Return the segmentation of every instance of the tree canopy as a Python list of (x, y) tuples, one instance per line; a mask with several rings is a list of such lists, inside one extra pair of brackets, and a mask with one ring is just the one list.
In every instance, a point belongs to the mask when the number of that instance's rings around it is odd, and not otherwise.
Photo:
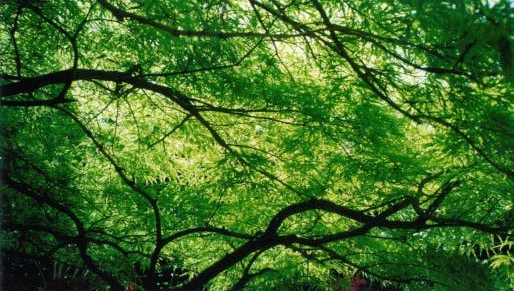
[(145, 1), (141, 0), (53, 1), (3, 0), (0, 5), (0, 81), (2, 230), (1, 237), (2, 256), (11, 260), (48, 260), (87, 270), (90, 290), (124, 290), (130, 281), (137, 290), (316, 290), (349, 290), (348, 278), (359, 277), (396, 290), (511, 290), (514, 286), (514, 97), (514, 10), (507, 0), (376, 0), (372, 1), (270, 0)]

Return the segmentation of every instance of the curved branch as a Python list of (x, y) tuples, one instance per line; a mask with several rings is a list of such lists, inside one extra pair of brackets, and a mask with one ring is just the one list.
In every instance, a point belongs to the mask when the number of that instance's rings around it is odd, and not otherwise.
[[(475, 149), (484, 160), (500, 172), (504, 174), (512, 180), (514, 180), (514, 171), (499, 165), (480, 148), (475, 143), (470, 137), (465, 134), (458, 128), (446, 121), (435, 117), (427, 116), (422, 116), (413, 114), (389, 97), (386, 91), (380, 84), (372, 73), (370, 69), (365, 66), (359, 66), (350, 55), (336, 33), (336, 29), (342, 30), (343, 28), (339, 26), (335, 26), (330, 20), (320, 2), (316, 0), (310, 0), (318, 11), (322, 19), (330, 34), (331, 42), (317, 34), (309, 27), (293, 20), (284, 15), (282, 15), (263, 4), (254, 0), (250, 0), (251, 3), (257, 5), (272, 14), (276, 16), (299, 31), (311, 31), (308, 35), (314, 37), (319, 40), (348, 63), (354, 72), (368, 87), (376, 96), (388, 104), (392, 108), (414, 122), (420, 122), (424, 119), (434, 121), (439, 124), (449, 128), (463, 138), (465, 142)], [(433, 73), (452, 73), (465, 74), (462, 72), (453, 70), (448, 70), (440, 68), (430, 68)], [(428, 68), (418, 67), (427, 70)]]
[[(277, 213), (270, 221), (264, 233), (256, 239), (248, 241), (207, 268), (200, 273), (184, 286), (183, 290), (200, 290), (210, 280), (222, 272), (226, 270), (256, 251), (262, 252), (279, 245), (290, 245), (295, 243), (313, 246), (318, 246), (336, 240), (340, 240), (364, 234), (374, 227), (382, 224), (384, 219), (391, 214), (409, 205), (405, 203), (400, 203), (383, 212), (380, 216), (374, 217), (352, 209), (334, 203), (330, 201), (317, 199), (313, 199), (306, 201), (297, 203), (287, 206)], [(279, 236), (278, 231), (282, 223), (288, 218), (296, 214), (314, 210), (323, 210), (349, 218), (364, 224), (363, 226), (353, 229), (332, 235), (327, 235), (316, 239), (294, 235)]]
[(201, 233), (209, 233), (218, 234), (231, 237), (243, 239), (251, 240), (255, 238), (255, 236), (241, 233), (234, 232), (223, 228), (211, 227), (198, 227), (189, 229), (179, 231), (167, 237), (162, 240), (163, 244), (168, 244), (175, 240), (192, 234)]
[[(416, 230), (440, 227), (464, 227), (471, 228), (488, 233), (503, 233), (507, 228), (493, 227), (478, 223), (455, 219), (438, 218), (433, 216), (419, 217), (411, 221), (393, 220), (387, 220), (388, 217), (412, 205), (412, 197), (407, 197), (399, 202), (391, 205), (376, 216), (367, 215), (361, 211), (351, 209), (327, 200), (314, 199), (289, 205), (278, 212), (270, 221), (264, 233), (260, 236), (243, 244), (234, 251), (220, 259), (208, 267), (186, 284), (183, 290), (199, 290), (213, 278), (254, 252), (263, 252), (271, 248), (281, 245), (287, 246), (297, 244), (319, 248), (328, 243), (363, 235), (373, 228), (380, 227), (392, 229), (403, 229)], [(313, 210), (322, 210), (348, 218), (361, 223), (360, 227), (337, 233), (313, 237), (293, 235), (278, 235), (279, 228), (286, 219), (294, 215)], [(445, 197), (458, 183), (450, 183), (443, 187), (441, 196)], [(428, 225), (428, 221), (436, 222)], [(438, 203), (432, 204), (435, 208)]]

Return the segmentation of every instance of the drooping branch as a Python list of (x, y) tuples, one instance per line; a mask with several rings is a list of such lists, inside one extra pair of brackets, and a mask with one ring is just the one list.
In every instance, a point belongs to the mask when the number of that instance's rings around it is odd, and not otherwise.
[(97, 80), (110, 81), (120, 83), (126, 83), (132, 85), (137, 88), (149, 90), (165, 96), (190, 113), (208, 130), (219, 145), (230, 151), (230, 147), (228, 145), (214, 129), (206, 119), (201, 116), (198, 110), (191, 102), (190, 98), (178, 91), (169, 87), (153, 83), (137, 76), (133, 76), (131, 72), (110, 71), (85, 69), (70, 69), (51, 73), (31, 78), (27, 78), (15, 83), (0, 86), (0, 97), (5, 97), (23, 93), (33, 92), (45, 86), (70, 82), (80, 80), (92, 81)]
[[(193, 103), (192, 99), (179, 91), (169, 87), (153, 83), (138, 76), (134, 76), (129, 72), (82, 69), (65, 70), (22, 80), (16, 83), (0, 86), (0, 97), (36, 91), (36, 90), (49, 85), (64, 83), (80, 80), (91, 81), (99, 80), (116, 82), (129, 84), (137, 88), (149, 90), (162, 95), (174, 102), (189, 113), (204, 126), (214, 139), (216, 143), (228, 152), (232, 154), (245, 166), (251, 167), (251, 165), (229, 145), (211, 124), (211, 123), (202, 116), (199, 109)], [(304, 195), (294, 187), (283, 181), (265, 169), (259, 168), (256, 171), (266, 177), (300, 196)]]
[[(321, 34), (306, 25), (292, 19), (286, 15), (275, 10), (255, 0), (250, 0), (251, 3), (260, 7), (275, 16), (280, 18), (284, 22), (290, 25), (296, 30), (305, 33), (311, 37), (316, 38), (347, 62), (353, 71), (367, 86), (372, 93), (386, 103), (392, 108), (404, 116), (417, 123), (425, 121), (434, 122), (445, 127), (450, 129), (458, 135), (476, 151), (488, 163), (500, 172), (504, 174), (512, 180), (514, 180), (514, 172), (496, 162), (467, 135), (463, 131), (446, 120), (434, 116), (422, 115), (413, 113), (391, 98), (385, 87), (365, 64), (360, 64), (352, 57), (343, 43), (341, 42), (339, 32), (352, 34), (352, 31), (347, 31), (344, 27), (333, 24), (328, 16), (321, 3), (316, 0), (311, 0), (313, 5), (319, 13), (326, 29), (329, 33), (329, 39), (327, 39), (325, 34)], [(424, 67), (411, 63), (401, 56), (393, 56), (394, 57), (399, 57), (399, 60), (417, 69), (422, 69), (430, 73), (445, 74), (464, 75), (472, 77), (469, 73), (453, 69)], [(363, 34), (364, 39), (371, 37), (369, 35)]]

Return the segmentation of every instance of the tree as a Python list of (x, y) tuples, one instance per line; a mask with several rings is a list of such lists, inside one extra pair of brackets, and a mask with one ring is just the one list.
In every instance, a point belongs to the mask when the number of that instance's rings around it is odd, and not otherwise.
[(391, 0), (367, 1), (214, 1), (63, 1), (5, 0), (1, 6), (1, 57), (2, 241), (3, 256), (40, 262), (50, 260), (89, 271), (90, 289), (124, 290), (129, 282), (144, 290), (236, 290), (314, 288), (321, 290), (350, 287), (347, 278), (358, 276), (403, 290), (507, 290), (514, 286), (512, 245), (514, 180), (513, 49), (513, 9), (508, 1), (453, 0), (449, 1)]

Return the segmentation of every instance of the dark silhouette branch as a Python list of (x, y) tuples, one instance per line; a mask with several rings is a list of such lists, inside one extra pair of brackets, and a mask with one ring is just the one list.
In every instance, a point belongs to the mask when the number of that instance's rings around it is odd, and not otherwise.
[(66, 206), (61, 204), (47, 196), (39, 194), (40, 191), (24, 183), (18, 182), (10, 178), (9, 174), (4, 169), (2, 172), (2, 182), (9, 187), (33, 199), (38, 202), (45, 204), (66, 215), (74, 224), (78, 233), (75, 237), (74, 242), (78, 249), (81, 258), (86, 266), (111, 286), (112, 289), (116, 291), (123, 291), (124, 289), (114, 276), (107, 272), (103, 271), (100, 267), (91, 257), (88, 253), (88, 248), (90, 243), (83, 223), (75, 213)]
[[(278, 17), (283, 21), (299, 31), (310, 31), (308, 35), (319, 40), (341, 57), (348, 63), (354, 72), (368, 87), (377, 97), (384, 101), (392, 108), (413, 121), (418, 123), (424, 120), (435, 122), (452, 130), (464, 139), (472, 148), (476, 150), (483, 159), (496, 169), (514, 181), (514, 171), (506, 168), (493, 161), (470, 137), (463, 133), (461, 129), (453, 125), (447, 121), (433, 116), (419, 115), (413, 114), (389, 97), (387, 92), (383, 87), (378, 79), (375, 77), (370, 69), (363, 65), (359, 65), (350, 55), (338, 36), (335, 25), (330, 20), (320, 2), (316, 0), (311, 1), (319, 13), (324, 23), (330, 34), (330, 41), (311, 30), (308, 26), (295, 21), (263, 4), (254, 0), (250, 0), (250, 2), (264, 9), (270, 13)], [(439, 68), (432, 70), (436, 73), (450, 73), (455, 69), (443, 70)], [(460, 72), (453, 72), (455, 74), (464, 74)], [(342, 30), (343, 28), (339, 26), (338, 29)]]
[(151, 208), (153, 213), (155, 225), (155, 246), (151, 257), (147, 281), (146, 284), (152, 284), (155, 280), (156, 271), (155, 272), (160, 254), (164, 245), (162, 235), (162, 223), (160, 211), (158, 204), (157, 199), (153, 198), (152, 195), (139, 186), (131, 179), (127, 175), (124, 169), (120, 167), (114, 157), (109, 154), (101, 143), (99, 142), (91, 131), (73, 114), (69, 111), (63, 108), (57, 107), (57, 108), (71, 118), (82, 130), (100, 152), (114, 168), (114, 169), (123, 182), (135, 192), (141, 196), (147, 201)]
[(246, 285), (254, 278), (262, 275), (265, 273), (273, 271), (273, 269), (269, 268), (264, 268), (252, 273), (250, 271), (253, 265), (257, 259), (264, 251), (257, 251), (252, 257), (249, 261), (244, 268), (243, 273), (239, 280), (231, 287), (230, 291), (236, 291), (243, 290)]
[[(483, 224), (456, 219), (437, 218), (433, 216), (419, 217), (410, 221), (394, 220), (386, 219), (413, 204), (410, 196), (399, 202), (391, 205), (375, 216), (365, 214), (361, 211), (351, 209), (327, 200), (315, 199), (288, 205), (274, 215), (263, 234), (243, 244), (231, 253), (225, 256), (205, 269), (184, 286), (184, 290), (200, 290), (213, 278), (242, 260), (249, 255), (255, 252), (264, 252), (269, 249), (280, 245), (289, 246), (295, 244), (309, 246), (326, 250), (322, 247), (328, 243), (364, 235), (373, 228), (401, 229), (418, 231), (422, 229), (445, 227), (468, 227), (488, 233), (501, 233), (509, 229), (497, 227), (493, 227)], [(297, 214), (314, 210), (321, 210), (341, 216), (363, 224), (353, 229), (337, 233), (311, 237), (307, 235), (279, 235), (279, 228), (287, 218)], [(446, 184), (442, 189), (440, 195), (444, 197), (459, 183), (455, 182)], [(432, 203), (435, 208), (440, 202)]]

